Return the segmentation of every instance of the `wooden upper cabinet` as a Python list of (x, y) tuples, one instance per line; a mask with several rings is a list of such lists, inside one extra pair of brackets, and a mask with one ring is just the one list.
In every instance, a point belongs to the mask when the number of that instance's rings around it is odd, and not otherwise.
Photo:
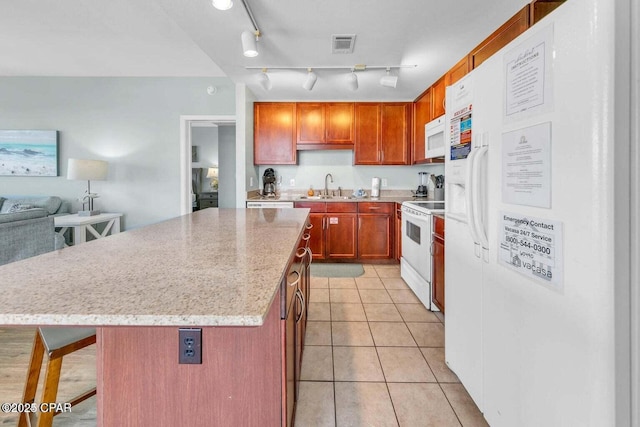
[(353, 144), (354, 140), (354, 103), (329, 103), (325, 105), (326, 141), (328, 144)]
[(377, 103), (357, 103), (355, 106), (355, 133), (354, 156), (354, 164), (359, 165), (374, 165), (380, 163), (380, 115), (381, 105)]
[(551, 12), (556, 8), (565, 2), (567, 0), (533, 0), (530, 5), (530, 25), (534, 25)]
[(469, 57), (468, 55), (463, 58), (457, 63), (446, 73), (445, 78), (445, 83), (447, 87), (455, 83), (463, 77), (470, 71), (469, 62)]
[(409, 165), (409, 152), (411, 121), (411, 103), (383, 103), (380, 110), (381, 136), (380, 140), (381, 150), (381, 164), (392, 165)]
[(431, 119), (431, 88), (429, 88), (418, 98), (416, 100), (413, 105), (413, 139), (412, 143), (413, 157), (413, 164), (425, 161), (425, 126)]
[(431, 86), (431, 120), (435, 119), (445, 114), (445, 92), (446, 86), (445, 77), (447, 76), (443, 76)]
[[(354, 103), (297, 103), (296, 111), (297, 113), (297, 143), (299, 149), (347, 148), (353, 144), (354, 122)], [(339, 147), (344, 144), (347, 147)]]
[(319, 103), (297, 103), (296, 106), (297, 128), (297, 144), (317, 144), (325, 142), (325, 122), (324, 105)]
[(491, 56), (529, 28), (530, 18), (530, 5), (528, 4), (517, 13), (497, 30), (475, 48), (469, 55), (470, 60), (470, 69), (474, 69)]
[(269, 165), (286, 164), (296, 164), (297, 160), (296, 153), (296, 103), (260, 103), (256, 102), (254, 105), (254, 164), (265, 164)]
[(404, 165), (409, 164), (409, 149), (411, 126), (411, 103), (356, 103), (355, 108), (355, 128), (354, 165), (378, 165), (382, 164), (397, 165)]

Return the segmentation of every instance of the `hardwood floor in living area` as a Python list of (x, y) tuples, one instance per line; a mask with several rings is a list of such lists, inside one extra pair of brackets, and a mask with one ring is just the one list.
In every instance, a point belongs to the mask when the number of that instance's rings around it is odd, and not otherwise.
[[(24, 327), (15, 328), (1, 327), (0, 332), (0, 403), (9, 402), (20, 402), (21, 400), (36, 328)], [(96, 370), (96, 346), (92, 345), (64, 357), (57, 401), (63, 402), (83, 391), (95, 386)], [(96, 427), (96, 398), (92, 397), (72, 408), (72, 413), (61, 413), (55, 417), (53, 425), (58, 427)], [(16, 426), (18, 414), (0, 412), (0, 426)], [(43, 362), (36, 400), (39, 400), (44, 376), (44, 364)]]

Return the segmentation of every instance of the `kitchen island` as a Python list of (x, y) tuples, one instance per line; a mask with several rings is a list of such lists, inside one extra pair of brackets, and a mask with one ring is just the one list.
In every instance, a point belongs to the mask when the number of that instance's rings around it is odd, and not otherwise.
[[(97, 326), (97, 360), (98, 426), (143, 426), (280, 425), (282, 421), (282, 394), (283, 374), (280, 290), (307, 220), (308, 209), (207, 209), (202, 211), (81, 245), (53, 252), (0, 267), (0, 274), (4, 278), (0, 295), (0, 325)], [(178, 328), (202, 328), (202, 364), (178, 364)]]

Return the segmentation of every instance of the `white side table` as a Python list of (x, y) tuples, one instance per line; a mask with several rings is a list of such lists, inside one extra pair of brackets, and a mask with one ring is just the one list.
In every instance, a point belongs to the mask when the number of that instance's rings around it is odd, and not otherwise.
[[(80, 216), (77, 214), (58, 216), (54, 218), (54, 223), (55, 227), (63, 227), (58, 233), (63, 234), (69, 228), (73, 228), (73, 240), (76, 245), (86, 242), (87, 232), (94, 236), (97, 239), (104, 238), (111, 232), (112, 235), (120, 232), (120, 219), (123, 213), (103, 213), (93, 216)], [(101, 234), (93, 226), (101, 223), (107, 223)]]

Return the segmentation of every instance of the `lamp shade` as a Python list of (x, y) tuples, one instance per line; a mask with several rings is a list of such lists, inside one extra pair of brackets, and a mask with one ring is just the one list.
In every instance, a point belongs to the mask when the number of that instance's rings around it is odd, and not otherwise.
[(241, 39), (243, 51), (244, 56), (249, 57), (254, 57), (258, 55), (256, 35), (249, 31), (244, 31), (241, 35)]
[(71, 180), (106, 180), (108, 169), (108, 162), (99, 160), (75, 159), (71, 158), (68, 161), (67, 178)]
[(218, 167), (209, 167), (207, 173), (206, 177), (209, 178), (217, 178), (218, 176)]

